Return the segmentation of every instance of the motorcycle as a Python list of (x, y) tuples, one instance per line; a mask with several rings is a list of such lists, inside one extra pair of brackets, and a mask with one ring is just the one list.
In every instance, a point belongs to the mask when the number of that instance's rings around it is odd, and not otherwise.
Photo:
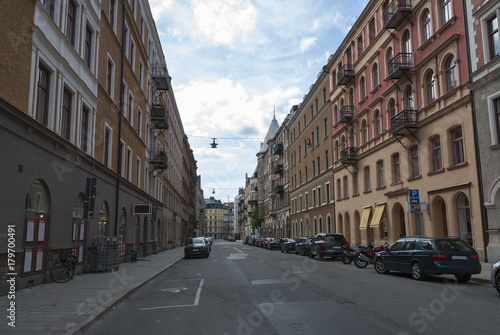
[(341, 256), (341, 261), (345, 264), (350, 264), (353, 260), (353, 258), (354, 250), (352, 249), (348, 246), (344, 246), (344, 250), (342, 255)]
[(368, 264), (373, 264), (374, 258), (376, 253), (384, 250), (388, 247), (387, 242), (382, 246), (373, 247), (373, 244), (370, 243), (366, 249), (360, 250), (358, 249), (353, 256), (353, 258), (355, 265), (359, 268), (363, 268), (367, 267)]

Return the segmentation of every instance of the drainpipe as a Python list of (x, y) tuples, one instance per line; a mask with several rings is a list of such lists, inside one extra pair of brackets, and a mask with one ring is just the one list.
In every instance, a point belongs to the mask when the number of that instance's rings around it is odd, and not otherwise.
[[(488, 226), (488, 219), (485, 212), (483, 186), (482, 171), (480, 161), (480, 155), (477, 124), (477, 118), (475, 106), (474, 92), (470, 90), (470, 96), (471, 112), (473, 120), (473, 128), (474, 144), (476, 160), (476, 166), (478, 181), (479, 192), (480, 208), (483, 235), (484, 251), (485, 262), (488, 262), (487, 248), (488, 232), (487, 234)], [(468, 11), (467, 8), (466, 0), (462, 0), (462, 4), (464, 15), (464, 21), (466, 44), (467, 50), (471, 50), (470, 47), (469, 32), (467, 16)], [(467, 53), (467, 60), (469, 76), (469, 83), (473, 84), (472, 72), (471, 57), (470, 53)]]
[(125, 33), (125, 23), (126, 9), (125, 0), (123, 0), (123, 8), (122, 31), (122, 50), (121, 59), (120, 82), (120, 104), (118, 114), (118, 141), (117, 146), (118, 150), (117, 173), (115, 204), (115, 215), (114, 234), (115, 238), (117, 235), (118, 221), (119, 205), (120, 175), (121, 171), (120, 166), (122, 158), (122, 152), (120, 146), (121, 142), (122, 122), (122, 116), (124, 112), (122, 109), (124, 104), (123, 103), (124, 96), (123, 95), (123, 80), (125, 51), (124, 47), (126, 38)]

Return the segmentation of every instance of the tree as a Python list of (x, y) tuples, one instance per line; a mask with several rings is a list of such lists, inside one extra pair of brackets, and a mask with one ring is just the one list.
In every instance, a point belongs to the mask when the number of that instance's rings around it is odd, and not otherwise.
[(258, 205), (254, 205), (252, 213), (251, 224), (252, 229), (256, 229), (256, 228), (261, 226), (261, 220), (259, 220)]

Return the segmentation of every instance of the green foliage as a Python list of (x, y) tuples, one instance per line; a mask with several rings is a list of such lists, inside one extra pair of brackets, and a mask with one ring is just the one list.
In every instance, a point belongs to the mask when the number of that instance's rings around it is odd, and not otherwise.
[(252, 212), (251, 225), (252, 229), (256, 229), (256, 228), (261, 226), (261, 222), (258, 217), (259, 217), (258, 205), (254, 205)]

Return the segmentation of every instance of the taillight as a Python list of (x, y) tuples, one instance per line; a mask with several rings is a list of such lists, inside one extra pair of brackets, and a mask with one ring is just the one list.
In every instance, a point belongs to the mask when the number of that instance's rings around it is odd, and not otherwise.
[(346, 247), (348, 247), (350, 245), (349, 242), (345, 242), (344, 245)]
[(435, 254), (431, 256), (430, 261), (439, 261), (446, 260), (449, 258), (446, 255), (442, 254)]
[(473, 255), (469, 258), (474, 261), (479, 261), (479, 259), (478, 255)]
[(324, 246), (329, 246), (329, 243), (327, 242), (322, 242), (321, 245)]

